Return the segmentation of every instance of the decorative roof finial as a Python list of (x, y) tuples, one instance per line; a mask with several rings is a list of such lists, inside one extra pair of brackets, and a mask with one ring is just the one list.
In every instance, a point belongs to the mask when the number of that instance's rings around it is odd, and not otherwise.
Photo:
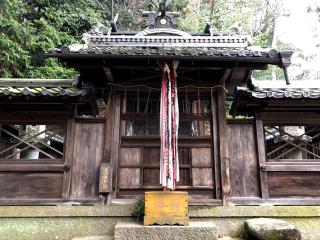
[(153, 5), (156, 6), (157, 10), (156, 12), (145, 12), (144, 11), (143, 16), (148, 17), (147, 24), (147, 28), (151, 29), (154, 28), (177, 28), (176, 23), (174, 18), (180, 15), (178, 14), (180, 13), (172, 12), (167, 12), (167, 8), (173, 0), (152, 0)]

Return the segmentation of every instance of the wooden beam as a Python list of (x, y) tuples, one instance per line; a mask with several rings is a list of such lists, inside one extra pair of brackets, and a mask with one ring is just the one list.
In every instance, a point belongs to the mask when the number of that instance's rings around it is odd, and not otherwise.
[(277, 125), (287, 124), (304, 124), (302, 125), (309, 124), (313, 124), (311, 123), (319, 124), (320, 122), (320, 115), (319, 113), (315, 113), (309, 112), (311, 113), (305, 112), (289, 112), (284, 111), (280, 112), (265, 112), (261, 113), (261, 118), (264, 122), (266, 124), (272, 124), (277, 123)]
[(232, 70), (231, 68), (227, 68), (224, 73), (220, 80), (220, 83), (225, 83), (227, 79), (231, 76)]
[(44, 124), (49, 123), (65, 123), (72, 113), (70, 112), (53, 112), (55, 111), (49, 112), (33, 112), (31, 111), (25, 112), (20, 112), (1, 113), (0, 119), (0, 123), (8, 123), (13, 124), (24, 123), (28, 122), (29, 123), (40, 123)]
[[(157, 62), (158, 59), (163, 60), (163, 56), (159, 56), (159, 58), (150, 59), (150, 56), (119, 56), (111, 60), (106, 58), (101, 55), (97, 56), (88, 54), (89, 55), (84, 55), (74, 60), (74, 56), (67, 56), (60, 58), (62, 62), (66, 62), (68, 66), (78, 69), (91, 69), (93, 70), (102, 67), (105, 63), (109, 64), (109, 67), (116, 68), (141, 68), (141, 67), (154, 69), (159, 68)], [(245, 59), (241, 58), (237, 59), (231, 58), (217, 58), (213, 61), (209, 61), (206, 57), (202, 58), (196, 57), (200, 61), (195, 61), (194, 57), (187, 58), (189, 57), (180, 60), (179, 68), (192, 68), (196, 69), (201, 68), (226, 68), (226, 66), (230, 68), (236, 67), (252, 69), (253, 70), (264, 70), (268, 68), (268, 64), (278, 64), (274, 60), (266, 59), (253, 58)], [(173, 59), (176, 57), (174, 55)]]
[(260, 205), (309, 205), (320, 205), (320, 198), (300, 197), (302, 198), (275, 198), (263, 199), (255, 197), (232, 197), (231, 200), (232, 204), (239, 205), (255, 205), (253, 206)]
[(0, 172), (64, 172), (65, 170), (65, 164), (63, 163), (57, 163), (53, 164), (41, 163), (37, 164), (33, 163), (34, 164), (26, 163), (22, 163), (16, 164), (15, 165), (14, 160), (10, 163), (8, 163), (4, 164), (0, 163)]
[(274, 165), (270, 164), (264, 165), (266, 172), (286, 172), (290, 171), (297, 172), (319, 172), (320, 170), (320, 165), (318, 164), (310, 165), (306, 165), (298, 164), (300, 165), (295, 165), (295, 163), (290, 163), (292, 164), (285, 164), (279, 165), (281, 164)]
[(103, 67), (103, 70), (106, 77), (108, 81), (109, 82), (113, 83), (114, 82), (114, 78), (110, 68), (108, 67)]
[(260, 175), (260, 177), (261, 195), (263, 199), (269, 198), (268, 181), (267, 176), (267, 172), (266, 172), (264, 167), (266, 164), (266, 157), (265, 146), (264, 127), (263, 122), (259, 114), (257, 114), (256, 119), (256, 130), (257, 146), (257, 150), (259, 163)]
[(227, 206), (228, 204), (229, 206), (229, 200), (231, 193), (230, 176), (229, 171), (229, 167), (230, 161), (228, 153), (228, 134), (227, 130), (226, 113), (226, 108), (225, 104), (226, 96), (225, 90), (221, 89), (218, 92), (218, 106), (219, 138), (220, 161), (221, 165), (222, 195), (223, 205)]
[(53, 205), (60, 205), (63, 203), (78, 206), (79, 205), (94, 205), (100, 200), (98, 199), (50, 199), (18, 199), (14, 198), (16, 199), (0, 199), (0, 205), (13, 205), (11, 206), (20, 205), (24, 205), (22, 206), (29, 205), (41, 205), (43, 206), (48, 205), (52, 206)]

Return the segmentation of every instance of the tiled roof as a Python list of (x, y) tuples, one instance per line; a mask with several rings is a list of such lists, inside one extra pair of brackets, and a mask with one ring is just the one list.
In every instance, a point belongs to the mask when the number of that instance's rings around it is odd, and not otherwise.
[(204, 58), (210, 60), (247, 61), (249, 59), (253, 61), (260, 61), (278, 65), (283, 64), (279, 59), (290, 58), (293, 53), (293, 50), (280, 51), (272, 49), (250, 46), (250, 42), (247, 36), (238, 34), (232, 35), (225, 35), (221, 33), (191, 33), (185, 32), (172, 28), (160, 28), (146, 29), (140, 32), (133, 33), (125, 32), (121, 33), (122, 34), (109, 32), (107, 27), (99, 25), (83, 35), (83, 44), (74, 44), (57, 49), (58, 48), (47, 51), (47, 56), (56, 57), (66, 57), (70, 58), (83, 57), (89, 57), (117, 58), (122, 57), (131, 58), (135, 57), (153, 59), (164, 58), (181, 60), (186, 59), (199, 60)]
[(86, 90), (81, 89), (75, 86), (74, 85), (74, 81), (70, 79), (49, 79), (51, 80), (43, 79), (0, 79), (0, 96), (50, 96), (54, 97), (61, 96), (69, 96), (73, 97), (78, 96), (82, 96), (86, 95)]
[(250, 90), (247, 88), (238, 87), (237, 90), (238, 94), (240, 94), (247, 97), (258, 98), (262, 99), (263, 98), (296, 98), (294, 99), (303, 98), (320, 98), (320, 88), (316, 89), (272, 89), (274, 88), (266, 89), (260, 89)]
[(290, 98), (294, 99), (305, 98), (309, 98), (313, 99), (316, 98), (320, 98), (320, 82), (312, 81), (304, 82), (306, 81), (299, 81), (293, 82), (289, 85), (284, 85), (283, 82), (272, 82), (268, 81), (267, 83), (265, 82), (260, 83), (256, 82), (257, 85), (250, 89), (246, 87), (237, 87), (237, 94), (240, 96), (256, 98), (260, 99), (267, 98)]
[[(278, 81), (274, 82), (270, 81), (263, 81), (261, 82), (257, 81), (250, 87), (237, 87), (235, 95), (231, 108), (230, 113), (235, 114), (251, 114), (261, 109), (268, 109), (268, 106), (272, 106), (272, 109), (287, 107), (294, 108), (298, 105), (301, 110), (301, 106), (306, 110), (310, 107), (315, 108), (320, 107), (320, 101), (317, 99), (320, 99), (320, 81), (294, 81), (289, 85), (285, 85), (284, 81)], [(301, 103), (303, 99), (303, 106)]]

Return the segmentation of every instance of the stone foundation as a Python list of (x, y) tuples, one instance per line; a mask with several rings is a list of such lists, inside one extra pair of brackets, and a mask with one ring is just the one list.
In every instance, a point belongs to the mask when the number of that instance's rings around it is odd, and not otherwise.
[[(134, 205), (114, 205), (105, 207), (97, 206), (11, 206), (0, 206), (0, 240), (69, 240), (74, 237), (95, 236), (106, 236), (112, 238), (114, 234), (114, 228), (118, 222), (136, 221), (130, 216)], [(192, 222), (196, 221), (201, 222), (205, 221), (210, 222), (217, 226), (217, 232), (219, 236), (237, 236), (244, 233), (244, 229), (243, 224), (245, 219), (260, 217), (279, 218), (294, 224), (298, 229), (302, 231), (302, 238), (305, 233), (319, 235), (320, 231), (320, 206), (259, 206), (203, 207), (190, 207), (189, 215)]]

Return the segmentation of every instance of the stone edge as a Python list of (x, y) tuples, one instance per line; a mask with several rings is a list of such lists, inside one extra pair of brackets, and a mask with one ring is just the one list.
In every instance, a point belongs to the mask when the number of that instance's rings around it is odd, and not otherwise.
[[(131, 217), (134, 206), (135, 205), (130, 204), (126, 205), (95, 206), (17, 206), (0, 206), (0, 218), (22, 218), (61, 217)], [(189, 216), (192, 218), (234, 218), (273, 217), (295, 217), (299, 218), (304, 217), (320, 217), (320, 206), (235, 206), (227, 207), (191, 206), (189, 209)]]

